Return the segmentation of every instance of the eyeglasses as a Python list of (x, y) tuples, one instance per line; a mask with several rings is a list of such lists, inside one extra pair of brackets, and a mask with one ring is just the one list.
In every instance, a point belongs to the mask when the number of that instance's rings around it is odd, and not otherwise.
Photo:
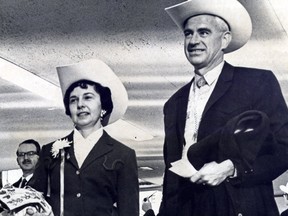
[(39, 154), (35, 151), (30, 151), (28, 152), (17, 152), (17, 156), (20, 157), (24, 158), (26, 154), (27, 157), (34, 157), (32, 156), (37, 155)]

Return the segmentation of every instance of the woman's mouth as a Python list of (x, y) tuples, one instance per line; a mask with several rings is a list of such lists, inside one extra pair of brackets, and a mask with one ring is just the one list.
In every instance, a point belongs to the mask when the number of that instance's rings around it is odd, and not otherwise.
[(81, 112), (76, 115), (79, 117), (85, 116), (89, 114), (88, 112)]

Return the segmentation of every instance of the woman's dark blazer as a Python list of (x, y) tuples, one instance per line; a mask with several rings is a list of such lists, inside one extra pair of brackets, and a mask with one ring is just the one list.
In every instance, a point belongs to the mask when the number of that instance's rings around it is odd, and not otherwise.
[[(73, 142), (72, 142), (71, 147), (65, 148), (65, 185), (64, 210), (65, 216), (110, 216), (115, 214), (113, 204), (116, 203), (117, 207), (118, 216), (139, 216), (139, 189), (136, 158), (135, 151), (124, 145), (112, 138), (104, 131), (103, 135), (95, 145), (85, 160), (81, 168), (79, 168), (74, 154)], [(59, 199), (60, 183), (60, 157), (53, 158), (51, 152), (52, 143), (43, 146), (40, 157), (39, 165), (34, 174), (31, 186), (47, 195), (49, 192), (49, 184), (51, 191), (51, 196), (46, 198), (53, 208), (55, 216), (59, 215), (60, 203)], [(73, 132), (66, 137), (69, 141), (73, 140)]]
[[(237, 188), (237, 196), (227, 197), (225, 190), (219, 189), (223, 184), (218, 187), (210, 187), (211, 190), (220, 190), (221, 197), (214, 197), (220, 205), (218, 212), (212, 212), (208, 202), (206, 205), (206, 199), (201, 200), (200, 197), (192, 198), (206, 188), (197, 186), (169, 171), (170, 163), (180, 159), (182, 155), (183, 144), (185, 146), (184, 134), (186, 113), (189, 91), (192, 81), (174, 94), (166, 103), (164, 107), (165, 140), (164, 143), (164, 160), (166, 164), (163, 187), (163, 198), (160, 209), (160, 216), (177, 215), (186, 216), (191, 215), (191, 210), (206, 212), (200, 216), (211, 216), (238, 215), (238, 214), (255, 216), (259, 215), (264, 216), (274, 216), (279, 215), (273, 194), (272, 180), (276, 178), (287, 169), (288, 127), (288, 111), (277, 80), (271, 71), (257, 69), (238, 67), (234, 67), (225, 62), (224, 66), (221, 73), (214, 90), (207, 103), (204, 110), (198, 133), (198, 141), (206, 137), (225, 125), (229, 119), (247, 110), (258, 110), (267, 114), (271, 122), (271, 128), (276, 138), (276, 143), (273, 148), (267, 149), (259, 155), (257, 161), (254, 165), (254, 169), (246, 170), (238, 164), (234, 164), (237, 170), (237, 178), (231, 179), (223, 183), (233, 188)], [(195, 202), (191, 204), (191, 200), (196, 200), (196, 205)], [(229, 212), (226, 211), (230, 208)]]

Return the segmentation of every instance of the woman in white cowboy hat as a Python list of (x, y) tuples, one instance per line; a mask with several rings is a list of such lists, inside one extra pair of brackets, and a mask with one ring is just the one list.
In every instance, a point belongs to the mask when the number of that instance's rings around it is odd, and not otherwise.
[(71, 119), (75, 126), (74, 130), (69, 135), (54, 142), (44, 146), (40, 158), (39, 166), (36, 170), (34, 176), (31, 186), (44, 193), (53, 210), (54, 215), (77, 216), (91, 216), (95, 215), (108, 216), (116, 215), (123, 216), (139, 216), (139, 205), (138, 196), (139, 192), (136, 157), (135, 151), (112, 138), (104, 131), (102, 126), (113, 123), (122, 117), (127, 107), (128, 98), (127, 93), (122, 83), (109, 67), (103, 62), (97, 59), (93, 59), (76, 64), (57, 68), (59, 78), (63, 96), (66, 113)]

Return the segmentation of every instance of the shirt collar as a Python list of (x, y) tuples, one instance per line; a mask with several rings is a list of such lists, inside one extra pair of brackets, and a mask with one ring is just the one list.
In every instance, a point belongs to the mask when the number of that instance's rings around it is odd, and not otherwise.
[(95, 131), (86, 138), (83, 137), (79, 131), (75, 128), (74, 129), (74, 133), (73, 137), (74, 139), (74, 143), (80, 141), (96, 143), (99, 140), (103, 133), (103, 127), (99, 128), (99, 129)]
[(23, 175), (22, 177), (22, 181), (24, 178), (28, 181), (27, 182), (32, 178), (33, 174), (29, 174), (29, 175), (25, 177)]
[[(210, 87), (216, 80), (217, 80), (221, 73), (222, 69), (224, 65), (224, 61), (221, 62), (221, 63), (216, 66), (216, 67), (209, 71), (204, 75), (205, 80)], [(195, 79), (195, 74), (194, 77)]]

